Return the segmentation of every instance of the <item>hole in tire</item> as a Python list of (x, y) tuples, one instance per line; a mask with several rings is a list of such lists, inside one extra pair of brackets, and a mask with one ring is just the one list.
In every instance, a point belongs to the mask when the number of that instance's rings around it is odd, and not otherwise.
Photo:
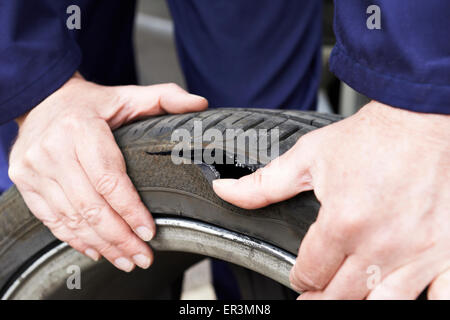
[[(198, 163), (195, 162), (195, 150), (190, 150), (189, 154), (184, 154), (182, 151), (178, 156), (181, 158), (190, 159), (192, 164), (195, 164), (201, 167), (203, 172), (203, 168), (209, 168), (215, 175), (216, 179), (220, 178), (225, 179), (238, 179), (244, 176), (248, 175), (252, 173), (257, 169), (257, 165), (251, 164), (252, 165), (238, 162), (235, 156), (230, 156), (223, 152), (223, 157), (221, 163), (217, 163), (209, 164), (204, 162)], [(165, 152), (146, 152), (150, 155), (171, 156), (171, 152), (163, 151)], [(211, 150), (211, 155), (214, 159), (215, 155), (215, 150)], [(201, 150), (203, 156), (205, 150)]]

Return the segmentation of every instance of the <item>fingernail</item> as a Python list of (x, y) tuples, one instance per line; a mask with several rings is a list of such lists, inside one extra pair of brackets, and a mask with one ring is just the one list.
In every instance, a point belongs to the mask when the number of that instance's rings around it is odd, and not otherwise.
[(117, 267), (122, 270), (128, 272), (132, 271), (134, 267), (134, 265), (131, 261), (126, 258), (122, 257), (115, 259), (114, 263), (116, 266)]
[(86, 249), (84, 253), (90, 258), (95, 261), (98, 261), (100, 257), (99, 253), (96, 251), (90, 248)]
[(133, 256), (133, 259), (136, 264), (137, 265), (142, 268), (145, 269), (146, 269), (150, 266), (151, 262), (151, 259), (147, 256), (143, 254), (138, 254)]
[(150, 229), (144, 226), (139, 226), (141, 227), (136, 228), (136, 232), (139, 237), (143, 240), (145, 241), (149, 241), (153, 238), (154, 234)]

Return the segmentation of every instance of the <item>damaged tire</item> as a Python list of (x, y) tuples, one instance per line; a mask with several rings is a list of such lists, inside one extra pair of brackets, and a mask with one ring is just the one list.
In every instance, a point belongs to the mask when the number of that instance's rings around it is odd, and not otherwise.
[[(284, 153), (303, 135), (310, 131), (340, 120), (340, 116), (311, 112), (251, 109), (212, 109), (204, 112), (176, 115), (164, 115), (133, 123), (116, 130), (114, 134), (126, 160), (128, 174), (139, 192), (143, 201), (157, 220), (159, 234), (151, 244), (156, 250), (155, 265), (147, 271), (138, 270), (126, 275), (104, 262), (94, 263), (58, 241), (31, 213), (14, 187), (0, 196), (0, 295), (4, 298), (87, 298), (174, 298), (170, 284), (179, 280), (185, 269), (201, 259), (203, 255), (219, 258), (264, 274), (288, 286), (286, 273), (296, 254), (301, 240), (317, 215), (319, 204), (312, 192), (303, 193), (289, 200), (257, 210), (244, 210), (225, 202), (216, 196), (211, 187), (211, 180), (220, 177), (241, 177), (265, 165), (258, 159), (252, 159), (245, 149), (234, 148), (232, 153), (217, 141), (197, 144), (195, 138), (209, 129), (215, 129), (222, 133), (229, 129), (241, 129), (240, 135), (244, 135), (252, 130), (278, 129), (279, 137), (278, 149), (280, 154)], [(67, 290), (68, 266), (79, 265), (88, 279), (84, 290)], [(193, 140), (184, 144), (185, 149), (175, 157), (190, 164), (174, 164), (173, 149), (180, 143), (173, 140), (174, 132), (189, 133)], [(209, 148), (209, 153), (215, 155), (220, 151), (224, 156), (224, 164), (207, 164), (195, 158), (195, 154), (200, 154)], [(266, 152), (275, 146), (269, 143)], [(246, 147), (252, 143), (244, 139)], [(262, 136), (255, 135), (258, 143)]]

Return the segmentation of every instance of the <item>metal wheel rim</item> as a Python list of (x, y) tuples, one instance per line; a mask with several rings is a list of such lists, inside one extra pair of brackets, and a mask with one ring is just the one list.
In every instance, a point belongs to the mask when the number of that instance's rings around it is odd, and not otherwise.
[[(189, 219), (160, 217), (155, 219), (158, 230), (156, 236), (150, 243), (155, 250), (164, 251), (176, 251), (194, 253), (219, 259), (239, 265), (262, 274), (290, 288), (289, 277), (290, 270), (295, 262), (295, 256), (270, 244), (242, 234), (205, 223)], [(24, 296), (31, 299), (38, 299), (45, 294), (36, 289), (36, 285), (45, 281), (51, 281), (54, 286), (65, 282), (68, 274), (59, 272), (56, 265), (52, 265), (53, 261), (58, 258), (63, 260), (69, 257), (84, 267), (92, 267), (95, 262), (74, 251), (65, 243), (61, 243), (38, 258), (20, 274), (16, 278), (7, 289), (1, 299), (6, 300)], [(33, 293), (31, 297), (24, 294), (33, 287)]]

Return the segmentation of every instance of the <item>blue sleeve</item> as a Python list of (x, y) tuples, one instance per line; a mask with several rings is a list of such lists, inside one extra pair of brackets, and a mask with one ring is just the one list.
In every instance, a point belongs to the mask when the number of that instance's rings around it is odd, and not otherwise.
[[(337, 42), (332, 54), (330, 63), (332, 71), (347, 84), (368, 97), (386, 104), (417, 112), (450, 114), (450, 0), (335, 0), (335, 30)], [(380, 10), (379, 26), (373, 10), (366, 10), (372, 5), (377, 5)]]
[(67, 5), (66, 1), (44, 0), (39, 1), (19, 0), (0, 2), (0, 124), (5, 123), (23, 114), (38, 104), (65, 83), (77, 69), (81, 60), (81, 52), (66, 26), (65, 18)]

